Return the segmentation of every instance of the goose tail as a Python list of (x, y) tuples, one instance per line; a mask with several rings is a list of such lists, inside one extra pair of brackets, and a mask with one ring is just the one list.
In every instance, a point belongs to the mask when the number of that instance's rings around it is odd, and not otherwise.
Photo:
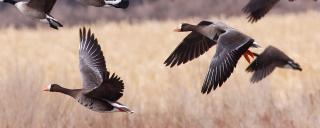
[(122, 103), (114, 102), (110, 102), (109, 100), (109, 103), (117, 110), (115, 111), (122, 112), (126, 112), (132, 114), (135, 112), (131, 110), (126, 106), (121, 104)]
[(53, 28), (57, 30), (58, 30), (59, 27), (63, 27), (63, 25), (57, 20), (51, 16), (50, 15), (46, 15), (46, 19), (48, 22), (51, 28)]
[(128, 8), (129, 4), (129, 0), (113, 0), (115, 1), (108, 0), (104, 0), (105, 4), (106, 4), (105, 7), (108, 7), (112, 6), (112, 7), (124, 9)]

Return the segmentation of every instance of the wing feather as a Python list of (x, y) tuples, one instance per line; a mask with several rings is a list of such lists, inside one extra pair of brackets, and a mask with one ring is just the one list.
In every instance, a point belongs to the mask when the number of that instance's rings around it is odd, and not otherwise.
[(278, 0), (250, 0), (246, 6), (242, 9), (243, 11), (244, 12), (248, 14), (248, 18), (249, 22), (255, 22), (257, 21), (267, 14), (276, 3), (280, 1)]
[(104, 57), (99, 44), (98, 43), (97, 39), (95, 39), (94, 34), (89, 29), (88, 33), (84, 27), (82, 30), (80, 28), (80, 46), (79, 50), (80, 70), (83, 82), (83, 88), (87, 89), (91, 89), (96, 87), (100, 85), (103, 81), (105, 77), (109, 75), (109, 72), (107, 71), (105, 62)]
[[(249, 38), (244, 35), (241, 34), (239, 35), (244, 37), (238, 38), (239, 34), (239, 32), (233, 31), (233, 33), (227, 33), (224, 37), (220, 37), (223, 38), (225, 37), (229, 39), (224, 39), (218, 40), (218, 47), (209, 67), (209, 70), (204, 81), (201, 92), (209, 94), (212, 90), (215, 90), (218, 86), (221, 87), (224, 82), (230, 77), (240, 58), (248, 49), (253, 43), (254, 41), (253, 39)], [(230, 43), (235, 44), (239, 44), (238, 45), (228, 46), (225, 45)]]
[(121, 98), (123, 94), (124, 86), (123, 81), (115, 74), (113, 73), (110, 77), (109, 74), (111, 74), (107, 71), (106, 64), (103, 54), (103, 53), (99, 44), (93, 33), (91, 33), (91, 29), (87, 32), (85, 28), (81, 29), (80, 30), (80, 46), (79, 50), (80, 60), (80, 70), (83, 81), (83, 87), (85, 91), (85, 95), (96, 98), (106, 100), (104, 99), (111, 101), (116, 101), (120, 98)]
[(212, 46), (216, 44), (216, 42), (204, 36), (197, 32), (191, 32), (179, 45), (171, 54), (166, 60), (164, 63), (167, 66), (174, 67), (172, 66), (183, 64), (196, 58), (203, 54), (211, 48)]

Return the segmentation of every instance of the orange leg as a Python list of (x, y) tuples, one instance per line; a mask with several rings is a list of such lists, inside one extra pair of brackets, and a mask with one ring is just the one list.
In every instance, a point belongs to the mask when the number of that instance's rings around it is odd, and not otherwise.
[(254, 58), (254, 54), (249, 50), (248, 50), (243, 54), (248, 63), (252, 62), (250, 61), (250, 57), (253, 58)]
[(250, 59), (248, 54), (244, 53), (246, 54), (243, 54), (248, 63), (250, 63)]

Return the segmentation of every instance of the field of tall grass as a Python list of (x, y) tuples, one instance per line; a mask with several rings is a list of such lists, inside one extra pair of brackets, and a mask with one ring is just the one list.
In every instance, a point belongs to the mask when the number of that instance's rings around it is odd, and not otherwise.
[[(268, 77), (259, 83), (253, 85), (249, 82), (251, 75), (245, 72), (248, 63), (242, 58), (234, 72), (225, 84), (220, 88), (208, 95), (201, 94), (200, 90), (210, 62), (215, 51), (215, 47), (199, 58), (189, 63), (171, 69), (163, 65), (164, 61), (179, 43), (187, 33), (176, 33), (172, 31), (180, 22), (197, 23), (200, 19), (195, 18), (173, 21), (147, 21), (135, 24), (129, 24), (125, 22), (108, 24), (100, 23), (85, 26), (90, 27), (98, 39), (106, 58), (108, 70), (116, 73), (125, 81), (125, 88), (124, 95), (120, 101), (136, 112), (134, 114), (120, 113), (97, 113), (89, 110), (77, 103), (72, 98), (56, 93), (43, 92), (42, 88), (51, 83), (57, 83), (69, 88), (81, 88), (80, 74), (78, 66), (78, 56), (79, 38), (78, 31), (81, 26), (70, 28), (66, 27), (57, 32), (46, 27), (39, 27), (35, 29), (21, 29), (17, 30), (11, 27), (0, 30), (0, 99), (0, 128), (21, 128), (25, 127), (40, 128), (86, 128), (90, 127), (105, 128), (113, 128), (127, 127), (140, 128), (187, 127), (192, 128), (201, 127), (210, 128), (214, 127), (229, 128), (239, 127), (264, 128), (276, 127), (283, 128), (314, 128), (320, 126), (320, 60), (319, 56), (320, 40), (320, 12), (307, 12), (307, 13), (279, 15), (269, 15), (255, 24), (247, 23), (245, 17), (232, 17), (227, 19), (222, 17), (211, 18), (221, 20), (247, 34), (251, 36), (264, 47), (271, 44), (283, 50), (303, 67), (303, 72), (290, 70), (278, 69)], [(263, 48), (254, 50), (261, 53)]]

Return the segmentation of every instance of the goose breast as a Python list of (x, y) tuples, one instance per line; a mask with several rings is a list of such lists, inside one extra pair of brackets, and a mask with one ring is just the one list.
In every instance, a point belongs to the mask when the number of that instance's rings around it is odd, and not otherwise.
[(78, 103), (79, 103), (85, 107), (93, 111), (100, 112), (105, 112), (113, 110), (114, 107), (112, 105), (105, 101), (89, 97), (88, 97), (84, 95), (79, 95), (76, 99)]

